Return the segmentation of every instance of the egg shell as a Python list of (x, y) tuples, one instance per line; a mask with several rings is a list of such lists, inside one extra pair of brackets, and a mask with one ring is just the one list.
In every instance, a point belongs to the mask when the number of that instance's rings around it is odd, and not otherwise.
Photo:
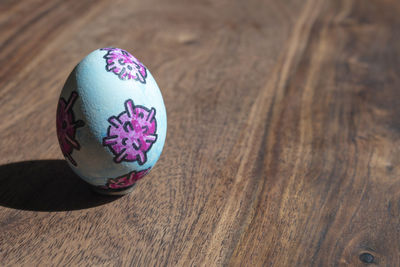
[(73, 70), (69, 76), (61, 92), (57, 113), (57, 133), (62, 152), (73, 171), (90, 184), (100, 189), (113, 191), (123, 190), (133, 185), (135, 181), (141, 178), (150, 171), (160, 157), (165, 142), (167, 127), (167, 120), (166, 111), (161, 92), (155, 80), (147, 68), (124, 50), (116, 48), (105, 48), (93, 51), (80, 62)]

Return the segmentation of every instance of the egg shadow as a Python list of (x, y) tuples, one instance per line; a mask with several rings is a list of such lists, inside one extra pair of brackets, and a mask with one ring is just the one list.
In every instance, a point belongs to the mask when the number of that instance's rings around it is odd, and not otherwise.
[(33, 161), (27, 161), (8, 164), (0, 166), (0, 205), (11, 208), (24, 210), (39, 211), (65, 211), (85, 209), (105, 204), (113, 201), (119, 198), (118, 196), (105, 196), (94, 192), (87, 183), (80, 179), (70, 168), (64, 160), (37, 160)]

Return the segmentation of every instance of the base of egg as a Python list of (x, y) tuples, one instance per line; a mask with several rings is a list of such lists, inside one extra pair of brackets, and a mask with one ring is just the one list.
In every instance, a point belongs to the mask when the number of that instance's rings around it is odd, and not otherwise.
[(100, 187), (92, 186), (90, 186), (93, 191), (99, 194), (103, 195), (120, 196), (127, 194), (133, 191), (136, 184), (133, 184), (133, 185), (125, 189), (121, 190), (116, 190), (104, 189)]

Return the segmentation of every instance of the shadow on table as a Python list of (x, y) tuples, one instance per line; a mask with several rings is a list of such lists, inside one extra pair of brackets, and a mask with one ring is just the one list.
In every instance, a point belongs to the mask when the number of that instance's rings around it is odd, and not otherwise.
[(0, 166), (0, 205), (17, 209), (39, 211), (63, 211), (84, 209), (101, 205), (112, 201), (118, 198), (117, 196), (106, 196), (100, 195), (92, 191), (89, 185), (79, 178), (70, 168), (64, 160), (38, 160), (34, 161), (27, 161), (8, 164)]

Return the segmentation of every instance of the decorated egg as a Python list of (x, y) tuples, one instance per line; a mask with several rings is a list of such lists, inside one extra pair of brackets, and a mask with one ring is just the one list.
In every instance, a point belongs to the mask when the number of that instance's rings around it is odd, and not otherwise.
[(63, 88), (59, 99), (56, 118), (57, 134), (61, 150), (72, 170), (93, 187), (97, 191), (106, 194), (124, 194), (130, 192), (137, 181), (145, 176), (153, 168), (160, 156), (165, 142), (167, 126), (167, 116), (161, 92), (155, 80), (147, 68), (137, 59), (125, 50), (117, 48), (103, 48), (94, 51), (84, 58), (73, 70), (69, 76)]

